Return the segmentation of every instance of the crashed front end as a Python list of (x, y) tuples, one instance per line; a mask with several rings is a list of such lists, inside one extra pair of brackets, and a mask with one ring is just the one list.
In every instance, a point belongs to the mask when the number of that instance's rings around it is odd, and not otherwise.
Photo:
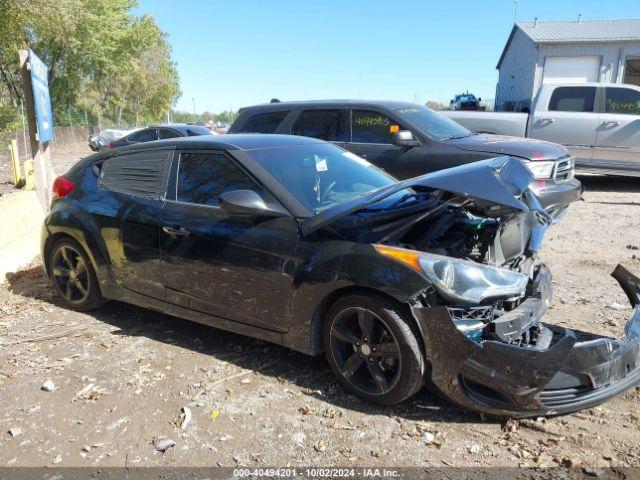
[(532, 175), (518, 159), (503, 157), (438, 172), (402, 183), (414, 191), (389, 205), (376, 203), (334, 224), (341, 233), (357, 232), (358, 241), (372, 244), (378, 253), (405, 264), (423, 275), (426, 287), (411, 299), (411, 310), (421, 332), (430, 369), (430, 381), (445, 397), (466, 408), (496, 415), (529, 416), (562, 414), (596, 405), (640, 382), (640, 280), (619, 265), (613, 273), (635, 308), (622, 338), (616, 340), (546, 324), (541, 320), (552, 299), (551, 273), (537, 256), (546, 231), (554, 222), (546, 213), (529, 187)]
[(563, 414), (594, 406), (640, 383), (640, 280), (619, 265), (612, 274), (628, 296), (634, 309), (621, 338), (617, 340), (549, 325), (540, 321), (551, 300), (551, 275), (545, 266), (541, 265), (536, 273), (531, 293), (519, 306), (483, 326), (485, 339), (472, 336), (455, 325), (475, 315), (472, 310), (465, 312), (446, 306), (435, 307), (413, 306), (412, 312), (420, 328), (423, 337), (427, 358), (431, 366), (431, 383), (445, 396), (463, 407), (491, 414), (515, 416), (531, 416)]

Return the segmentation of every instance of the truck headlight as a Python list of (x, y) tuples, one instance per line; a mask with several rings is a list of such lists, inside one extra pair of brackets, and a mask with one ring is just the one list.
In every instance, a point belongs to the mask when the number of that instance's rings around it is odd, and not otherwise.
[(509, 297), (523, 294), (529, 280), (527, 275), (513, 271), (481, 264), (471, 261), (383, 245), (375, 245), (376, 252), (394, 259), (422, 272), (442, 296), (450, 300), (467, 304), (477, 304), (488, 298)]
[(526, 165), (532, 173), (536, 179), (551, 179), (553, 174), (555, 163), (554, 161), (531, 161), (526, 163)]

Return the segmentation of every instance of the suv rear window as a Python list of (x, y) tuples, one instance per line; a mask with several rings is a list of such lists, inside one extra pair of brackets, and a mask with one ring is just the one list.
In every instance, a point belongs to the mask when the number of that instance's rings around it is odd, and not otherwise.
[(275, 111), (277, 112), (260, 113), (251, 117), (244, 123), (242, 127), (238, 129), (237, 133), (274, 133), (289, 113), (289, 111)]
[(308, 110), (302, 112), (291, 129), (291, 134), (316, 138), (328, 141), (347, 141), (344, 125), (345, 112), (338, 110)]
[(100, 188), (150, 199), (159, 199), (162, 191), (166, 166), (172, 154), (172, 150), (159, 150), (119, 155), (105, 160), (102, 165), (98, 186)]
[(593, 112), (596, 87), (559, 87), (554, 90), (549, 103), (549, 110), (554, 111), (583, 112)]

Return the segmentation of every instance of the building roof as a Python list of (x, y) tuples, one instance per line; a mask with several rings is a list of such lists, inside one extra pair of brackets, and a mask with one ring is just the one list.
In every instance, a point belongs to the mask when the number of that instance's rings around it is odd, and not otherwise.
[(588, 43), (640, 41), (640, 19), (618, 19), (616, 20), (593, 20), (516, 22), (511, 32), (496, 68), (499, 68), (512, 40), (516, 30), (519, 29), (535, 43)]

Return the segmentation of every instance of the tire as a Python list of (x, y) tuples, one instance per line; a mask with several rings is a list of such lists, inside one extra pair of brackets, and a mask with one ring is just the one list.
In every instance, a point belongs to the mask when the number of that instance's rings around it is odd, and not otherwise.
[(65, 307), (77, 311), (88, 311), (99, 307), (105, 303), (100, 291), (96, 275), (88, 256), (78, 242), (70, 238), (61, 238), (52, 245), (48, 259), (48, 271), (55, 290)]
[(384, 297), (373, 294), (350, 294), (339, 299), (331, 305), (325, 318), (323, 334), (324, 349), (328, 361), (340, 384), (349, 392), (369, 402), (384, 405), (394, 405), (403, 401), (418, 391), (424, 383), (425, 367), (425, 359), (417, 337), (399, 306)]

